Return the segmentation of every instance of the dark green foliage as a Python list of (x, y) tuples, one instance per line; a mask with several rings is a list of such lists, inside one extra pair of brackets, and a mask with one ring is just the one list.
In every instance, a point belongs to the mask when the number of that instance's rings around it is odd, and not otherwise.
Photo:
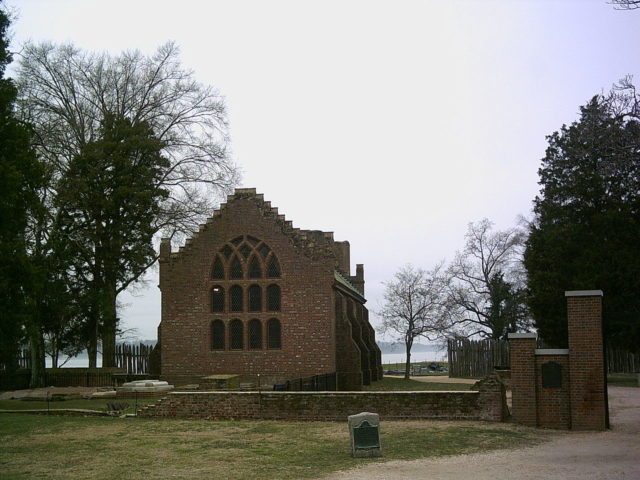
[(11, 60), (6, 33), (10, 21), (0, 5), (0, 257), (0, 364), (5, 364), (10, 370), (14, 368), (17, 350), (24, 338), (27, 319), (27, 306), (28, 298), (33, 282), (33, 269), (27, 254), (27, 230), (29, 214), (40, 205), (36, 191), (42, 184), (43, 172), (30, 145), (30, 129), (15, 118), (13, 108), (16, 98), (16, 89), (12, 81), (3, 77), (6, 66)]
[(525, 296), (523, 291), (515, 287), (504, 279), (504, 274), (499, 271), (490, 277), (488, 285), (488, 292), (489, 300), (487, 304), (485, 315), (486, 321), (491, 333), (488, 337), (494, 339), (506, 339), (508, 334), (516, 332), (526, 324), (527, 312), (525, 305)]
[(76, 279), (82, 287), (83, 307), (85, 314), (85, 337), (89, 340), (95, 339), (95, 331), (103, 332), (103, 366), (111, 366), (117, 324), (116, 311), (116, 295), (142, 274), (157, 257), (151, 241), (159, 228), (156, 221), (160, 214), (160, 205), (167, 195), (167, 191), (160, 186), (170, 164), (160, 153), (164, 143), (156, 138), (146, 122), (133, 123), (127, 119), (108, 115), (103, 124), (100, 140), (87, 143), (69, 165), (57, 188), (57, 202), (60, 212), (60, 233), (64, 238), (69, 254), (76, 259), (73, 268)]
[(605, 332), (608, 341), (619, 346), (637, 349), (640, 344), (640, 219), (640, 123), (631, 116), (620, 114), (612, 99), (597, 96), (581, 109), (580, 119), (547, 137), (549, 144), (539, 172), (541, 192), (534, 202), (535, 218), (531, 226), (525, 254), (525, 263), (528, 273), (531, 310), (540, 333), (546, 342), (559, 346), (567, 345), (565, 291), (601, 289), (604, 293), (603, 301)]

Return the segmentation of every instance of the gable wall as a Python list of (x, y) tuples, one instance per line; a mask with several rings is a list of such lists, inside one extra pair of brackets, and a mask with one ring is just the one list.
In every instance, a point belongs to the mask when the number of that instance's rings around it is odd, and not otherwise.
[[(336, 368), (335, 361), (334, 302), (332, 289), (335, 260), (332, 256), (318, 255), (313, 259), (303, 253), (303, 247), (294, 247), (292, 235), (283, 233), (283, 221), (278, 221), (278, 215), (260, 206), (263, 202), (255, 198), (234, 198), (182, 251), (160, 262), (160, 286), (162, 293), (161, 351), (162, 377), (175, 384), (197, 383), (201, 376), (216, 374), (239, 374), (250, 377), (260, 374), (262, 383), (277, 382), (282, 379), (333, 372)], [(211, 279), (211, 271), (215, 255), (225, 243), (240, 235), (251, 235), (265, 242), (278, 257), (282, 276), (278, 281), (263, 280), (221, 281)], [(211, 313), (210, 290), (216, 284), (224, 284), (227, 296), (229, 285), (236, 284), (246, 287), (255, 283), (262, 285), (264, 298), (266, 285), (274, 282), (280, 285), (282, 296), (280, 313)], [(248, 319), (257, 318), (263, 321), (263, 339), (267, 319), (276, 317), (280, 320), (282, 328), (282, 350), (248, 350)], [(226, 323), (235, 318), (245, 321), (245, 350), (233, 351), (229, 349), (228, 334), (225, 351), (211, 350), (211, 321), (221, 319)]]

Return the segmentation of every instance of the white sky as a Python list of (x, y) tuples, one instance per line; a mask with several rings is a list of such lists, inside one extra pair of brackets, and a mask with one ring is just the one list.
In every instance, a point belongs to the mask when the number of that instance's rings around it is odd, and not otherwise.
[[(545, 136), (576, 119), (580, 106), (625, 75), (634, 73), (640, 81), (640, 11), (615, 11), (605, 0), (333, 1), (173, 1), (5, 0), (6, 5), (17, 8), (19, 17), (14, 24), (14, 51), (26, 40), (68, 42), (86, 50), (107, 50), (115, 54), (125, 49), (138, 49), (148, 54), (170, 39), (180, 46), (184, 66), (193, 69), (199, 82), (216, 86), (227, 99), (233, 155), (243, 170), (242, 186), (255, 187), (299, 228), (333, 231), (336, 239), (351, 241), (352, 274), (356, 263), (364, 263), (369, 310), (379, 309), (383, 285), (406, 262), (428, 269), (441, 259), (450, 260), (463, 245), (467, 223), (489, 217), (499, 229), (514, 226), (518, 215), (530, 216), (531, 202), (538, 191), (537, 171), (546, 146)], [(125, 328), (136, 328), (140, 338), (154, 339), (160, 318), (160, 296), (154, 271), (147, 287), (119, 299), (127, 305), (122, 314)]]

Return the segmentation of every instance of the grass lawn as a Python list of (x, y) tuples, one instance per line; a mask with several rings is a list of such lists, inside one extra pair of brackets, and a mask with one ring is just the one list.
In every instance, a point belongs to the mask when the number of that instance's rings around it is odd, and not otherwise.
[(613, 374), (608, 374), (607, 381), (609, 385), (617, 386), (634, 387), (638, 387), (638, 373), (631, 373), (627, 374), (623, 373), (615, 373)]
[[(0, 410), (27, 410), (68, 409), (82, 409), (102, 411), (106, 411), (110, 410), (107, 404), (110, 403), (128, 404), (128, 407), (122, 413), (134, 413), (136, 401), (135, 398), (113, 399), (81, 399), (77, 398), (60, 401), (50, 401), (48, 407), (46, 400), (0, 400)], [(140, 407), (151, 403), (155, 403), (160, 397), (155, 398), (150, 398), (138, 399), (138, 406)], [(2, 478), (0, 472), (0, 479)]]
[(364, 389), (370, 391), (390, 391), (394, 390), (399, 391), (457, 391), (470, 390), (473, 385), (465, 383), (449, 383), (421, 382), (416, 380), (394, 377), (384, 376), (382, 380), (374, 382), (369, 386), (365, 386)]
[(3, 480), (18, 479), (113, 479), (122, 478), (167, 479), (239, 479), (316, 478), (333, 471), (352, 468), (365, 463), (477, 452), (495, 449), (523, 447), (542, 441), (550, 433), (513, 425), (476, 422), (403, 421), (382, 421), (381, 435), (384, 457), (380, 459), (354, 459), (350, 457), (347, 422), (201, 421), (190, 420), (96, 417), (86, 418), (15, 414), (0, 414), (0, 476)]

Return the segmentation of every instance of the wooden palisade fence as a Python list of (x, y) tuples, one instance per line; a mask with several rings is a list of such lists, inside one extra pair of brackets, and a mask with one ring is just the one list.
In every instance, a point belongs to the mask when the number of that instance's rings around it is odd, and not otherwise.
[(149, 357), (154, 346), (147, 345), (140, 343), (139, 345), (131, 344), (120, 344), (116, 345), (116, 366), (129, 374), (145, 374), (149, 373)]
[(495, 367), (509, 367), (509, 350), (508, 341), (504, 340), (494, 340), (488, 339), (475, 341), (466, 339), (448, 339), (447, 343), (448, 351), (449, 376), (465, 378), (474, 377), (483, 377), (492, 372)]
[[(487, 375), (497, 366), (510, 367), (508, 341), (502, 340), (491, 340), (487, 339), (475, 341), (464, 339), (448, 339), (449, 377), (481, 377)], [(606, 351), (608, 373), (640, 373), (640, 353), (634, 353), (609, 347)]]
[(632, 353), (628, 351), (608, 347), (606, 350), (607, 364), (608, 373), (636, 373), (640, 372), (640, 353)]

